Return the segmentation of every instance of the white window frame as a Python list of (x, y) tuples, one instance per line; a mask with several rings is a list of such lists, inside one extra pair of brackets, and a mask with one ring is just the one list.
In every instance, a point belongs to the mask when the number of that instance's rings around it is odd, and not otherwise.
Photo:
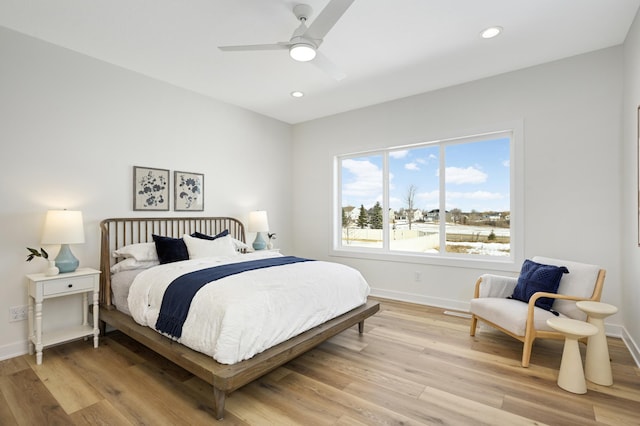
[[(523, 121), (516, 121), (473, 132), (460, 132), (456, 135), (424, 142), (337, 155), (334, 158), (333, 200), (331, 208), (331, 233), (329, 256), (355, 258), (375, 260), (426, 264), (506, 271), (518, 271), (524, 259), (524, 178)], [(382, 248), (348, 247), (342, 245), (342, 179), (341, 160), (366, 156), (382, 155), (383, 175), (383, 211), (388, 211), (389, 199), (389, 174), (388, 153), (397, 150), (437, 144), (442, 152), (447, 144), (469, 141), (481, 141), (508, 134), (510, 136), (510, 207), (511, 217), (510, 240), (510, 256), (500, 257), (492, 256), (464, 255), (446, 252), (442, 247), (446, 243), (445, 238), (441, 238), (441, 249), (439, 254), (390, 251), (388, 238), (384, 238)], [(444, 179), (440, 179), (440, 211), (444, 210)], [(389, 229), (389, 214), (383, 214), (383, 229)], [(445, 236), (445, 221), (440, 222), (440, 235)], [(445, 157), (440, 155), (440, 170), (444, 169)]]

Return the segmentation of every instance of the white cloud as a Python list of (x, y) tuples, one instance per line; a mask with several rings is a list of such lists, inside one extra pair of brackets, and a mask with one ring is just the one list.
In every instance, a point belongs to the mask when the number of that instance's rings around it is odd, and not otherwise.
[(376, 165), (368, 161), (361, 161), (350, 159), (342, 161), (342, 166), (353, 175), (353, 181), (344, 184), (342, 189), (343, 195), (347, 195), (361, 197), (378, 197), (382, 192), (382, 170)]
[(434, 201), (439, 199), (439, 190), (432, 190), (434, 191), (424, 192), (420, 192), (416, 193), (416, 198), (423, 201)]
[(446, 179), (447, 183), (456, 184), (477, 184), (486, 182), (488, 175), (480, 170), (474, 167), (470, 167), (465, 168), (451, 167), (446, 167)]
[(503, 166), (507, 168), (511, 167), (510, 166), (510, 160), (504, 160), (502, 163)]
[(414, 162), (410, 162), (412, 163), (406, 163), (403, 167), (407, 170), (414, 171), (419, 171), (420, 169), (420, 167)]
[(398, 150), (400, 151), (395, 151), (389, 152), (389, 156), (392, 158), (397, 159), (401, 159), (407, 156), (409, 152), (408, 150)]
[(453, 200), (457, 199), (474, 200), (489, 200), (504, 199), (505, 197), (503, 194), (499, 193), (485, 191), (463, 192), (454, 192), (450, 191), (445, 194), (447, 194), (447, 198)]

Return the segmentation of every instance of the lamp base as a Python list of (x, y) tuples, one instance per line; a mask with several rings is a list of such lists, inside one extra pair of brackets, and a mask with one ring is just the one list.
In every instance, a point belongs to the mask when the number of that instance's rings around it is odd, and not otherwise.
[(265, 241), (260, 232), (256, 232), (256, 237), (252, 245), (255, 251), (266, 249), (267, 245), (266, 241)]
[(68, 244), (62, 244), (59, 252), (55, 260), (55, 265), (59, 270), (60, 273), (67, 273), (75, 271), (79, 265), (79, 261), (72, 253), (70, 249)]

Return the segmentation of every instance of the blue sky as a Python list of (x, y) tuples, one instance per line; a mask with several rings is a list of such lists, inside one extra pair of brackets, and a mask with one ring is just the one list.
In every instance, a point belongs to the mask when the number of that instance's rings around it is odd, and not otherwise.
[[(509, 189), (510, 159), (508, 138), (469, 143), (453, 143), (445, 145), (446, 171), (446, 209), (460, 208), (464, 213), (474, 210), (481, 212), (488, 211), (510, 211)], [(415, 207), (424, 210), (439, 208), (439, 166), (440, 146), (426, 146), (397, 150), (389, 153), (390, 190), (389, 204), (395, 211), (406, 206), (406, 195), (410, 184), (416, 187)], [(342, 160), (342, 186), (343, 206), (352, 205), (357, 207), (362, 204), (368, 209), (378, 201), (382, 202), (382, 155), (372, 155)]]

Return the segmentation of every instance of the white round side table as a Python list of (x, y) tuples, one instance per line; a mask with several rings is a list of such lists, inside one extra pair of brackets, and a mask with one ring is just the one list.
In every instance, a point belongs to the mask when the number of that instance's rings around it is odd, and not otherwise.
[(579, 301), (575, 305), (588, 315), (588, 322), (598, 328), (598, 333), (588, 338), (585, 366), (585, 375), (587, 380), (600, 385), (609, 386), (613, 384), (613, 380), (607, 341), (604, 329), (604, 318), (614, 314), (618, 311), (617, 307), (606, 303), (591, 301)]
[(552, 328), (566, 335), (565, 340), (557, 384), (563, 389), (576, 394), (583, 394), (587, 392), (585, 377), (578, 343), (578, 339), (589, 336), (595, 335), (598, 331), (597, 327), (586, 322), (566, 318), (554, 317), (547, 320), (547, 324)]

